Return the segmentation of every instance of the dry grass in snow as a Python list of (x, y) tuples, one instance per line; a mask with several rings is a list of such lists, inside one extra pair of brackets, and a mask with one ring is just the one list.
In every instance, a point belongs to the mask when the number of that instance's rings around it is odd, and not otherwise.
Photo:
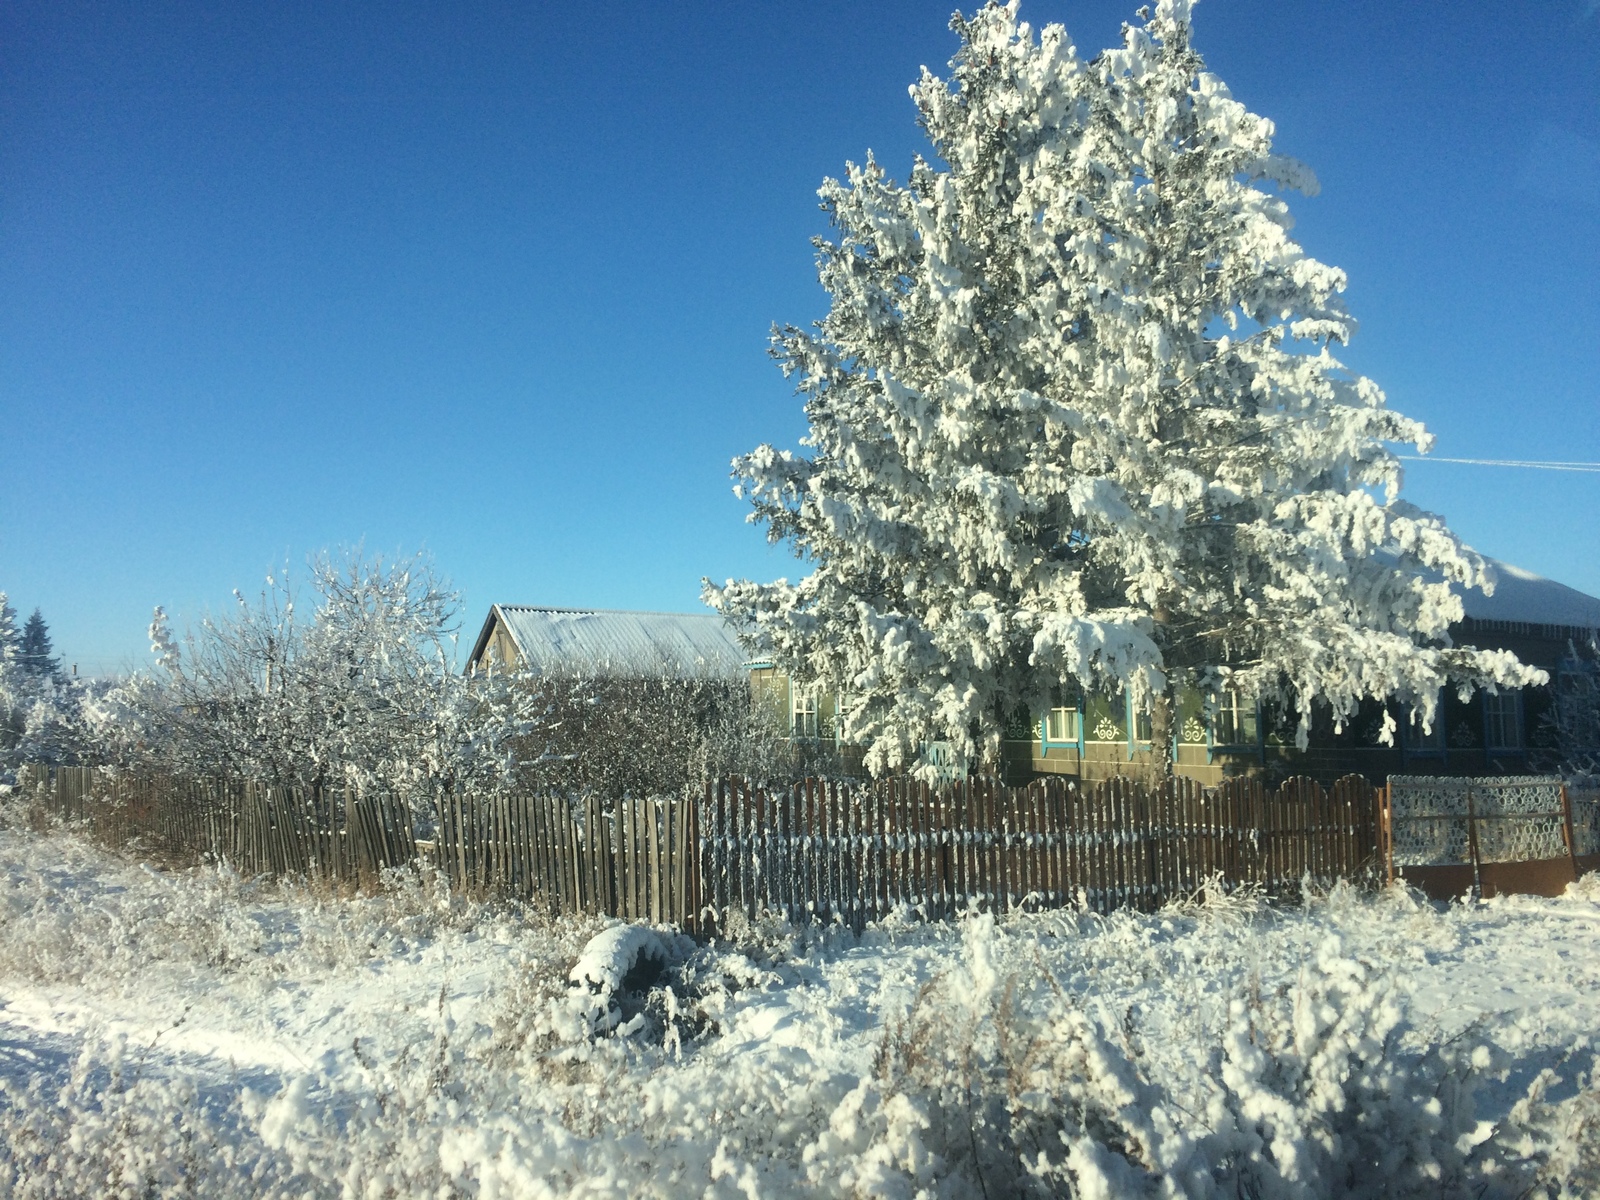
[(1600, 1106), (1588, 1033), (1600, 1027), (1600, 891), (1592, 879), (1562, 900), (1511, 899), (1442, 909), (1405, 894), (1336, 890), (1290, 910), (1220, 895), (1151, 915), (1050, 913), (932, 925), (892, 920), (864, 934), (757, 923), (708, 948), (664, 932), (603, 932), (600, 922), (546, 922), (516, 908), (471, 906), (420, 875), (398, 875), (381, 895), (343, 898), (252, 882), (218, 869), (166, 873), (105, 855), (68, 835), (0, 831), (0, 1190), (21, 1196), (929, 1196), (1580, 1196), (1600, 1191)]

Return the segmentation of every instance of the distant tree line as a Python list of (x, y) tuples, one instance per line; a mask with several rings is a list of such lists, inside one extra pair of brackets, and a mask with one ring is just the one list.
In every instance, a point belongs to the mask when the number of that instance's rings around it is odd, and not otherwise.
[(0, 590), (0, 770), (21, 760), (60, 761), (82, 747), (71, 746), (81, 731), (82, 686), (63, 671), (42, 611), (36, 607), (19, 630), (16, 611), (5, 592)]
[(41, 617), (5, 641), (9, 696), (6, 761), (111, 763), (200, 777), (244, 778), (268, 784), (379, 790), (409, 796), (424, 814), (442, 790), (550, 787), (571, 795), (598, 794), (603, 800), (679, 792), (731, 771), (769, 778), (802, 770), (835, 770), (832, 761), (800, 761), (743, 679), (667, 677), (592, 671), (537, 675), (516, 670), (462, 674), (456, 667), (459, 596), (423, 556), (391, 561), (351, 553), (313, 558), (306, 588), (294, 587), (287, 572), (274, 572), (253, 600), (237, 592), (230, 612), (208, 616), (179, 636), (159, 606), (149, 627), (154, 667), (113, 681), (81, 681), (61, 676)]

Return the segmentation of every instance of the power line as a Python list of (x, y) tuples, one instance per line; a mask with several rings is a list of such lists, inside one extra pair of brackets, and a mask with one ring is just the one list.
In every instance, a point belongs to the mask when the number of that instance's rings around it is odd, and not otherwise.
[(1438, 457), (1430, 455), (1396, 455), (1397, 458), (1414, 461), (1539, 469), (1593, 473), (1600, 473), (1600, 462), (1565, 462), (1522, 460), (1504, 460)]

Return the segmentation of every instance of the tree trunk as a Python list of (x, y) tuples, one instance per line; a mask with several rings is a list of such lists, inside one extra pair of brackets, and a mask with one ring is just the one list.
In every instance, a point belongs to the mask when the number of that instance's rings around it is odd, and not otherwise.
[(1172, 777), (1174, 773), (1173, 732), (1175, 706), (1170, 687), (1154, 694), (1151, 699), (1151, 770), (1154, 781), (1158, 784)]
[[(1154, 782), (1158, 785), (1174, 775), (1173, 728), (1176, 707), (1169, 662), (1163, 661), (1169, 672), (1165, 686), (1151, 697), (1151, 769)], [(1157, 644), (1162, 648), (1164, 661), (1170, 653), (1167, 633), (1171, 620), (1171, 614), (1164, 598), (1157, 600), (1152, 612)]]

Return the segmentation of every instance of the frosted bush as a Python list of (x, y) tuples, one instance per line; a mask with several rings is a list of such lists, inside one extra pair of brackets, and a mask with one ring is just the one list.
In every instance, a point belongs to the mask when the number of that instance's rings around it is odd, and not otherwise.
[(305, 1194), (282, 1186), (293, 1182), (292, 1173), (261, 1139), (231, 1136), (235, 1105), (208, 1103), (191, 1082), (144, 1076), (120, 1039), (87, 1041), (64, 1085), (53, 1086), (37, 1074), (26, 1086), (0, 1079), (0, 1193), (21, 1200), (97, 1197), (235, 1197), (246, 1193), (262, 1196)]
[(938, 1177), (941, 1195), (1052, 1194), (1092, 1197), (1255, 1197), (1294, 1200), (1340, 1197), (1526, 1196), (1595, 1171), (1600, 1104), (1582, 1076), (1579, 1096), (1554, 1107), (1543, 1099), (1556, 1075), (1547, 1071), (1503, 1125), (1478, 1118), (1476, 1095), (1485, 1078), (1504, 1078), (1502, 1056), (1464, 1039), (1433, 1039), (1409, 1023), (1403, 995), (1381, 970), (1347, 953), (1337, 937), (1327, 938), (1293, 985), (1267, 993), (1257, 987), (1235, 996), (1216, 1042), (1194, 1047), (1206, 1066), (1186, 1080), (1161, 1077), (1131, 1016), (1109, 1029), (1059, 987), (1042, 1009), (1030, 1012), (1018, 999), (1018, 980), (1001, 980), (993, 966), (994, 921), (982, 916), (967, 924), (963, 964), (924, 988), (913, 1011), (889, 1029), (876, 1077), (853, 1091), (807, 1156), (814, 1163), (842, 1155), (857, 1162), (855, 1195), (914, 1194)]
[[(891, 921), (866, 929), (793, 927), (769, 915), (731, 921), (716, 944), (695, 946), (666, 930), (596, 920), (547, 922), (518, 907), (468, 905), (421, 874), (395, 875), (380, 895), (339, 898), (207, 872), (145, 872), (65, 836), (0, 832), (0, 991), (5, 1039), (40, 1055), (0, 1093), (0, 1194), (172, 1196), (924, 1196), (939, 1200), (1010, 1196), (1577, 1196), (1595, 1193), (1599, 1107), (1588, 1047), (1572, 1051), (1543, 1011), (1489, 1025), (1434, 1027), (1408, 992), (1408, 966), (1514, 929), (1548, 931), (1552, 946), (1594, 945), (1590, 897), (1433, 907), (1406, 893), (1335, 888), (1292, 910), (1213, 890), (1157, 913), (972, 915), (954, 925)], [(308, 1037), (297, 1056), (259, 1056), (243, 1074), (222, 1060), (253, 1033), (282, 1038), (288, 1011)], [(1600, 977), (1577, 955), (1539, 977), (1573, 1005)], [(122, 1035), (40, 1033), (28, 1010), (70, 1030), (73, 1011), (97, 1013)], [(197, 1048), (196, 1027), (223, 1033), (219, 1051)]]

